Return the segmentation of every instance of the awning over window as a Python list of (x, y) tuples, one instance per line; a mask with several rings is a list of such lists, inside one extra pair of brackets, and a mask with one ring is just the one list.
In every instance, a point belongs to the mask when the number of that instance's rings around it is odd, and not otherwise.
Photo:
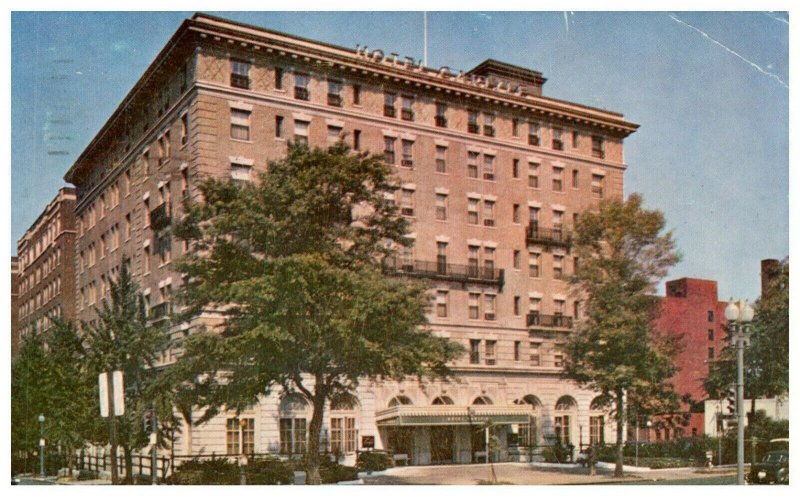
[(501, 425), (527, 423), (534, 409), (528, 405), (475, 405), (471, 406), (451, 405), (436, 405), (424, 406), (400, 405), (383, 410), (376, 413), (376, 421), (378, 426), (437, 426), (470, 425), (482, 425), (490, 421), (494, 425)]

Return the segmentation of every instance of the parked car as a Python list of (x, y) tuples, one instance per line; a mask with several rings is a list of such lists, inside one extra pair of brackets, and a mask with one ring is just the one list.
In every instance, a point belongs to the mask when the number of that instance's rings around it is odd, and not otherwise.
[(789, 484), (789, 452), (787, 448), (786, 450), (773, 450), (768, 452), (763, 458), (761, 462), (752, 464), (747, 481), (752, 484)]

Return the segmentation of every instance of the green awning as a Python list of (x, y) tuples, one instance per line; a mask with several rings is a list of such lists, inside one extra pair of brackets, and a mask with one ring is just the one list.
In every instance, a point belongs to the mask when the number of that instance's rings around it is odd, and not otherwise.
[(444, 405), (416, 406), (410, 405), (399, 405), (376, 413), (376, 421), (378, 426), (435, 426), (482, 425), (490, 422), (494, 425), (503, 425), (527, 423), (533, 410), (530, 405), (476, 405), (472, 406)]

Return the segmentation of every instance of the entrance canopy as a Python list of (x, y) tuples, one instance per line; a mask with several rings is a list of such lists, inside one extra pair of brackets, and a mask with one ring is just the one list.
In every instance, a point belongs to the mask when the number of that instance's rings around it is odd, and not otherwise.
[(401, 405), (391, 407), (376, 413), (376, 421), (378, 426), (436, 426), (469, 425), (482, 425), (489, 421), (494, 425), (503, 425), (525, 423), (529, 421), (532, 410), (529, 405), (475, 405), (471, 406), (451, 405), (440, 405), (418, 406)]

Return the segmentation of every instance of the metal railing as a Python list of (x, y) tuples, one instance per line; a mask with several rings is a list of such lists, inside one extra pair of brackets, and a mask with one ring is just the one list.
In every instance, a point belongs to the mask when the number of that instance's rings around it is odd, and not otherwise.
[(342, 106), (342, 96), (339, 94), (328, 93), (327, 98), (328, 105), (340, 107)]
[(468, 132), (470, 133), (477, 134), (480, 132), (480, 128), (478, 124), (476, 123), (468, 123)]
[(445, 261), (438, 261), (434, 262), (417, 260), (404, 261), (395, 257), (384, 260), (383, 266), (385, 271), (389, 273), (444, 280), (449, 280), (467, 283), (477, 283), (493, 285), (502, 288), (504, 281), (504, 270), (492, 267), (482, 267), (475, 265), (450, 264)]
[(171, 217), (169, 204), (165, 202), (151, 210), (149, 215), (150, 219), (150, 226), (154, 231), (158, 231), (170, 225), (171, 221)]
[(526, 324), (529, 328), (539, 327), (544, 328), (555, 328), (572, 329), (573, 325), (573, 319), (572, 317), (559, 314), (551, 315), (534, 312), (527, 313)]
[(250, 81), (249, 76), (232, 73), (230, 79), (230, 83), (231, 87), (246, 89), (250, 89)]
[(446, 128), (448, 124), (446, 117), (438, 115), (436, 116), (435, 117), (435, 125), (438, 127), (442, 127)]
[(565, 230), (556, 228), (557, 229), (544, 228), (536, 226), (528, 226), (526, 232), (526, 238), (528, 243), (533, 244), (541, 244), (546, 245), (561, 246), (569, 248), (571, 245), (571, 234)]
[(302, 87), (296, 87), (298, 86), (294, 87), (294, 95), (295, 99), (303, 100), (308, 101), (309, 99), (309, 92), (308, 88)]

